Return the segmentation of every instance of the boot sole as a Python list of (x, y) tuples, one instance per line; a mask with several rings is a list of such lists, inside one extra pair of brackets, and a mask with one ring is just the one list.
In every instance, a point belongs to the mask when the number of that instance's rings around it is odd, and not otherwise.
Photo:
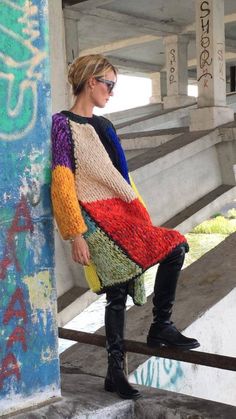
[(105, 391), (112, 392), (116, 392), (119, 396), (120, 398), (129, 400), (127, 399), (137, 400), (137, 399), (142, 397), (142, 396), (139, 392), (137, 395), (131, 396), (127, 396), (119, 392), (114, 386), (111, 381), (105, 380), (104, 387)]
[(186, 350), (195, 349), (199, 347), (200, 347), (199, 341), (193, 344), (179, 345), (175, 345), (168, 342), (168, 341), (151, 338), (148, 337), (147, 340), (147, 346), (151, 347), (152, 348), (169, 347), (167, 348)]

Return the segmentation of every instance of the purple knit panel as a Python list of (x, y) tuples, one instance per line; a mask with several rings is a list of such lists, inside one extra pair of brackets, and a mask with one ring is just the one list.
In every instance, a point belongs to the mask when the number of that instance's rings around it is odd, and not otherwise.
[(51, 133), (52, 147), (52, 169), (59, 165), (62, 166), (67, 167), (75, 173), (75, 165), (73, 149), (73, 145), (71, 133), (68, 120), (63, 114), (58, 113), (52, 116), (52, 129)]

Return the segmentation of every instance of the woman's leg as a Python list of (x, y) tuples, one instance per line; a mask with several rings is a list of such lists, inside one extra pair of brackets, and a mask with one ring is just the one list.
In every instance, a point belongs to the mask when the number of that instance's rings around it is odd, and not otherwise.
[(127, 399), (137, 399), (141, 394), (129, 384), (124, 372), (124, 337), (125, 317), (127, 294), (128, 288), (127, 284), (126, 284), (111, 288), (106, 292), (107, 300), (107, 304), (105, 310), (105, 324), (108, 358), (108, 368), (107, 375), (105, 379), (105, 390), (110, 391), (116, 391), (120, 397)]
[(152, 347), (164, 345), (185, 349), (190, 349), (198, 347), (200, 343), (195, 339), (186, 337), (179, 332), (170, 320), (172, 309), (175, 299), (177, 283), (184, 260), (185, 256), (185, 246), (177, 246), (159, 265), (155, 281), (153, 301), (153, 322), (150, 328), (147, 339), (147, 344)]

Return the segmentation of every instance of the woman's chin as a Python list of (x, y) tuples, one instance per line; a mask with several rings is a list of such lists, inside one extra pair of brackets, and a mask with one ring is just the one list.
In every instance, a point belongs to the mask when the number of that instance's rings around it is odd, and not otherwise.
[(105, 107), (107, 104), (107, 102), (103, 103), (96, 103), (95, 106), (99, 108), (105, 108)]

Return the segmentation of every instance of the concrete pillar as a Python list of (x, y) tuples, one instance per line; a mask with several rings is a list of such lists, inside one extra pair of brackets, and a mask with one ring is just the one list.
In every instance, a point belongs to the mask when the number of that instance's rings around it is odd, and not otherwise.
[(187, 104), (193, 102), (193, 99), (187, 96), (188, 77), (187, 56), (187, 49), (189, 40), (186, 35), (173, 35), (164, 38), (164, 42), (166, 51), (166, 62), (167, 84), (167, 95), (164, 99), (164, 108), (173, 108), (186, 105)]
[(150, 103), (160, 103), (161, 101), (161, 79), (160, 72), (155, 72), (157, 73), (151, 73), (150, 76), (152, 83), (152, 95), (150, 98)]
[(50, 0), (48, 4), (49, 10), (49, 32), (50, 52), (51, 74), (51, 85), (52, 107), (52, 113), (55, 113), (69, 107), (69, 89), (67, 81), (67, 77), (68, 69), (66, 58), (65, 33), (64, 18), (62, 8), (62, 0)]
[(167, 96), (167, 75), (166, 71), (161, 71), (160, 74), (160, 80), (161, 92), (161, 96), (162, 102), (165, 96)]
[(55, 287), (53, 225), (50, 200), (50, 144), (51, 106), (48, 43), (48, 6), (46, 0), (21, 0), (19, 5), (14, 2), (1, 2), (1, 21), (0, 42), (1, 64), (0, 87), (0, 215), (1, 222), (0, 235), (0, 401), (0, 416), (11, 414), (16, 411), (42, 403), (53, 401), (60, 396), (60, 383), (59, 360), (57, 349), (56, 295)]
[(226, 88), (225, 65), (225, 45), (224, 22), (224, 0), (196, 0), (196, 33), (197, 55), (197, 68), (198, 90), (199, 94), (198, 101), (198, 109), (190, 111), (190, 129), (195, 130), (210, 129), (233, 120), (234, 118), (233, 110), (226, 106)]
[(230, 66), (230, 92), (235, 92), (236, 90), (236, 66)]
[(67, 64), (69, 65), (79, 54), (79, 46), (78, 25), (78, 21), (74, 19), (71, 19), (66, 17), (65, 20), (65, 34), (66, 50), (66, 54)]

